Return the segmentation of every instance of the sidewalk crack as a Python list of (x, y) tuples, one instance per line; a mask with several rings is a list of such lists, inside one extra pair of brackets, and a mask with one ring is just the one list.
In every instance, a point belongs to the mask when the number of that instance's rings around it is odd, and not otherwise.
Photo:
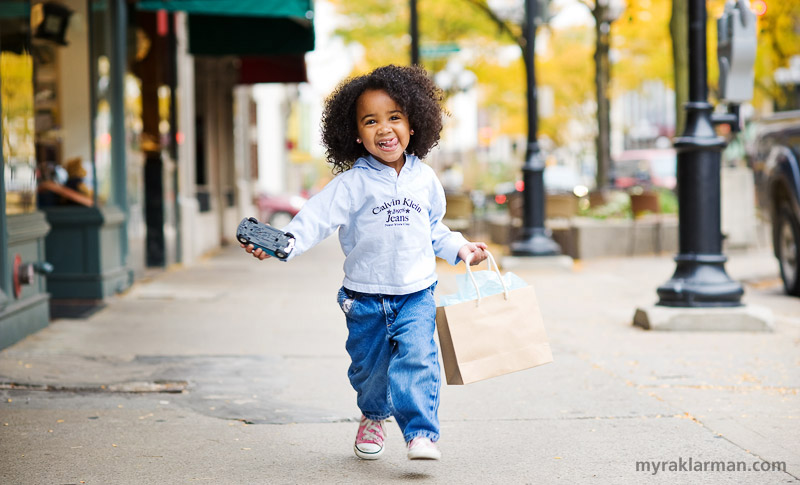
[(38, 391), (43, 392), (88, 393), (129, 393), (133, 394), (148, 393), (183, 393), (188, 392), (188, 382), (184, 381), (177, 381), (157, 380), (146, 382), (142, 381), (118, 383), (106, 385), (86, 385), (66, 386), (37, 384), (33, 383), (0, 382), (0, 390)]

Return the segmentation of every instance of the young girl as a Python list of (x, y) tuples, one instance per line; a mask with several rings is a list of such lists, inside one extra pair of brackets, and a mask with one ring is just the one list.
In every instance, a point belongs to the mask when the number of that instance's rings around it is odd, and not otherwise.
[[(352, 361), (347, 375), (357, 394), (357, 403), (362, 415), (354, 446), (355, 455), (363, 459), (378, 459), (384, 451), (384, 420), (394, 415), (406, 442), (408, 459), (439, 459), (441, 454), (435, 443), (439, 438), (438, 414), (440, 375), (437, 349), (434, 339), (436, 305), (433, 295), (437, 280), (435, 269), (437, 256), (454, 265), (472, 253), (472, 265), (486, 259), (486, 243), (470, 243), (459, 233), (450, 231), (442, 222), (445, 211), (444, 191), (433, 170), (421, 160), (438, 142), (442, 125), (441, 92), (421, 68), (388, 66), (341, 83), (326, 101), (322, 122), (322, 140), (337, 176), (309, 201), (285, 229), (297, 238), (289, 260), (298, 256), (337, 230), (345, 257), (343, 286), (338, 293), (338, 303), (345, 314), (349, 334), (345, 345)], [(249, 244), (245, 249), (259, 259), (267, 259), (267, 254)]]

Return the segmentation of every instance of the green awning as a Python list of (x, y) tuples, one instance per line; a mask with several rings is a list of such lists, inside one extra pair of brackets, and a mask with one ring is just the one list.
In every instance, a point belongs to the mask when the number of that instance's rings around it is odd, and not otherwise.
[(194, 55), (216, 56), (233, 55), (242, 56), (300, 54), (313, 50), (315, 40), (313, 26), (309, 21), (301, 21), (291, 18), (240, 17), (200, 15), (190, 15), (188, 20), (189, 32), (189, 51)]
[(166, 10), (171, 12), (182, 11), (190, 14), (230, 16), (239, 17), (290, 17), (311, 20), (313, 16), (313, 9), (312, 0), (142, 0), (137, 3), (137, 8), (141, 10)]
[(27, 2), (17, 1), (19, 2), (6, 1), (8, 2), (0, 2), (0, 18), (6, 18), (17, 19), (30, 17), (30, 4)]
[(188, 13), (189, 53), (202, 56), (265, 56), (302, 54), (314, 49), (313, 5), (311, 0), (140, 0), (136, 7), (141, 10), (154, 10), (181, 11)]

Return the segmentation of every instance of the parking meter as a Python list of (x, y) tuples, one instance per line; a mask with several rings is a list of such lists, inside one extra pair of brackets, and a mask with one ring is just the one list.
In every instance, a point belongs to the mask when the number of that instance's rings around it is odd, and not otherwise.
[(756, 34), (756, 18), (749, 6), (749, 1), (741, 0), (727, 2), (722, 15), (717, 21), (719, 77), (720, 98), (723, 102), (731, 104), (738, 104), (752, 100), (753, 95), (754, 77), (754, 65), (756, 54), (757, 41)]

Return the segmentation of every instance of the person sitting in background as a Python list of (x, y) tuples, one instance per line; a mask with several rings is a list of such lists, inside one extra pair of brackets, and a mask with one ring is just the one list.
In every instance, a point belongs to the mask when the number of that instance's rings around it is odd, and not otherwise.
[[(63, 167), (54, 164), (50, 167), (41, 164), (37, 171), (39, 207), (53, 206), (57, 204), (64, 205), (82, 205), (90, 208), (94, 205), (93, 196), (93, 191), (84, 181), (87, 174), (80, 157), (75, 157), (68, 160)], [(65, 172), (67, 176), (61, 174)]]
[[(93, 195), (93, 191), (84, 181), (87, 173), (83, 165), (81, 157), (74, 157), (66, 161), (65, 166), (68, 177), (65, 184), (66, 187), (75, 191), (87, 197), (91, 198)], [(76, 202), (69, 199), (62, 198), (62, 203), (72, 204)]]

